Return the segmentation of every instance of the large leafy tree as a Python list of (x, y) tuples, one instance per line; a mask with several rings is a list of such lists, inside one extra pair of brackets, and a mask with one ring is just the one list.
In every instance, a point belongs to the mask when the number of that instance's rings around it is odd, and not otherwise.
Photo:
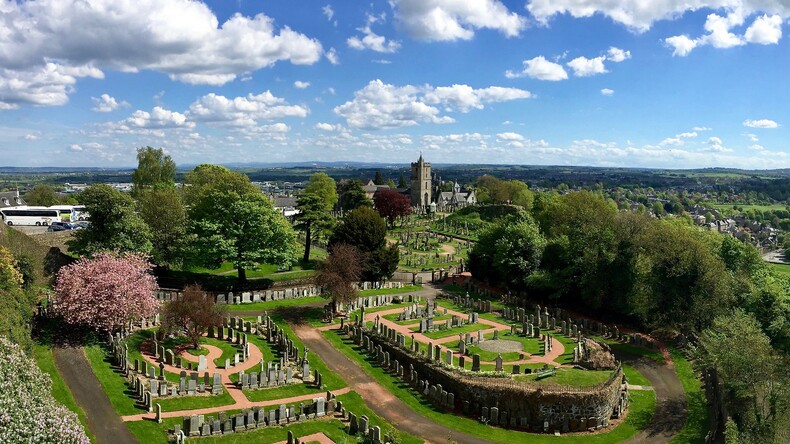
[(194, 348), (198, 347), (199, 340), (209, 327), (220, 327), (227, 311), (225, 305), (216, 303), (199, 285), (189, 285), (183, 291), (180, 299), (168, 302), (164, 305), (162, 313), (162, 330), (169, 333), (183, 334), (192, 341)]
[(296, 216), (297, 228), (305, 232), (305, 248), (303, 258), (304, 263), (309, 261), (312, 238), (319, 236), (332, 227), (333, 219), (330, 213), (338, 199), (335, 181), (325, 173), (317, 173), (311, 176), (305, 189), (297, 199), (297, 207), (300, 211)]
[(96, 184), (88, 187), (81, 193), (80, 198), (90, 216), (91, 224), (88, 228), (76, 231), (73, 239), (69, 243), (70, 251), (79, 255), (91, 255), (101, 251), (132, 252), (138, 252), (149, 253), (152, 249), (150, 229), (135, 210), (135, 203), (130, 196), (122, 193), (105, 184)]
[(90, 442), (76, 414), (57, 402), (52, 396), (50, 376), (39, 369), (34, 360), (27, 356), (19, 345), (13, 343), (0, 335), (0, 436), (5, 443), (78, 444), (89, 444)]
[(132, 193), (136, 196), (144, 189), (160, 187), (173, 187), (175, 183), (176, 165), (170, 156), (165, 154), (163, 149), (147, 146), (138, 148), (137, 153), (138, 166), (133, 173), (132, 177), (133, 185)]
[(411, 202), (409, 197), (392, 189), (380, 189), (374, 196), (374, 203), (376, 211), (383, 217), (385, 217), (391, 227), (398, 218), (402, 218), (411, 214)]
[(350, 211), (361, 206), (366, 206), (371, 207), (373, 204), (363, 189), (362, 184), (359, 180), (347, 180), (339, 181), (337, 188), (339, 197), (338, 208), (343, 211)]
[(335, 244), (331, 253), (320, 265), (314, 281), (325, 290), (323, 294), (331, 298), (333, 305), (333, 311), (336, 311), (337, 303), (350, 303), (357, 297), (358, 293), (354, 284), (360, 281), (362, 274), (362, 264), (363, 256), (356, 247), (346, 244)]
[(779, 437), (782, 433), (786, 434), (786, 425), (779, 427), (780, 422), (788, 420), (784, 412), (790, 399), (786, 386), (789, 381), (785, 369), (786, 364), (771, 346), (769, 338), (764, 334), (755, 318), (741, 310), (737, 310), (716, 317), (709, 328), (705, 329), (699, 337), (698, 344), (695, 351), (695, 365), (703, 370), (714, 371), (723, 383), (725, 398), (730, 412), (734, 415), (741, 437), (741, 442), (784, 442)]
[(239, 195), (232, 191), (227, 192), (216, 190), (203, 194), (190, 211), (193, 260), (201, 265), (215, 268), (225, 261), (230, 261), (237, 270), (240, 281), (246, 281), (246, 270), (262, 263), (276, 264), (282, 266), (290, 266), (294, 261), (296, 253), (296, 243), (294, 231), (291, 226), (279, 212), (274, 209), (271, 201), (258, 192), (250, 194)]
[(187, 218), (186, 209), (183, 203), (181, 195), (178, 190), (172, 187), (142, 190), (138, 195), (139, 214), (151, 230), (152, 236), (152, 258), (155, 263), (166, 266), (172, 266), (180, 263), (181, 250), (185, 240), (187, 224)]
[(76, 325), (82, 325), (101, 330), (110, 331), (140, 318), (153, 316), (159, 310), (159, 304), (154, 294), (158, 287), (155, 279), (151, 272), (151, 266), (144, 257), (138, 254), (126, 254), (118, 256), (100, 252), (92, 259), (84, 258), (59, 270), (55, 287), (56, 299), (55, 310), (66, 322)]
[(396, 269), (399, 261), (399, 252), (396, 245), (387, 245), (386, 238), (387, 229), (386, 222), (376, 211), (366, 206), (362, 206), (346, 214), (330, 236), (329, 247), (331, 251), (335, 245), (345, 244), (354, 246), (362, 253), (364, 260), (362, 279), (366, 281), (377, 281), (390, 278)]
[(249, 177), (241, 173), (232, 171), (222, 166), (210, 164), (201, 164), (196, 167), (185, 175), (184, 201), (187, 206), (193, 206), (203, 199), (205, 194), (214, 192), (229, 193), (234, 193), (239, 196), (250, 194), (260, 194), (260, 189), (250, 182)]
[(527, 214), (514, 217), (509, 217), (481, 233), (477, 242), (470, 253), (470, 267), (474, 276), (478, 278), (484, 278), (493, 283), (501, 284), (514, 289), (521, 289), (525, 287), (531, 274), (537, 270), (545, 247), (546, 241), (539, 231), (537, 226)]
[(34, 299), (32, 293), (23, 289), (24, 281), (24, 275), (19, 270), (19, 262), (14, 257), (9, 250), (0, 245), (0, 299), (3, 303), (3, 316), (0, 316), (0, 331), (10, 339), (26, 348), (31, 347), (30, 334), (30, 325), (33, 315)]

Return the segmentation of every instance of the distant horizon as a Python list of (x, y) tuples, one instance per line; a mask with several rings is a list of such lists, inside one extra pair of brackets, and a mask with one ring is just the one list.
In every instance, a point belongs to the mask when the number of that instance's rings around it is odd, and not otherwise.
[(177, 163), (295, 162), (304, 160), (406, 163), (422, 152), (436, 164), (570, 165), (663, 169), (720, 167), (754, 169), (790, 168), (790, 45), (790, 9), (781, 3), (714, 0), (694, 3), (587, 0), (478, 0), (471, 2), (436, 0), (397, 0), (368, 2), (234, 2), (223, 0), (159, 0), (155, 2), (117, 2), (110, 0), (23, 0), (4, 3), (0, 16), (6, 26), (0, 40), (0, 164), (33, 166), (52, 165), (120, 168), (134, 163), (138, 146), (163, 147)]

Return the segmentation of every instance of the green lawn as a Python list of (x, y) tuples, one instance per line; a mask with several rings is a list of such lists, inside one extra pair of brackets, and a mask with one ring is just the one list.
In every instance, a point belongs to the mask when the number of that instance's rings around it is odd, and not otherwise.
[[(609, 432), (590, 435), (570, 435), (561, 437), (512, 431), (484, 425), (475, 420), (446, 413), (435, 407), (427, 400), (399, 379), (373, 364), (367, 356), (359, 353), (358, 348), (350, 339), (346, 339), (336, 331), (327, 331), (323, 334), (333, 346), (360, 365), (364, 370), (416, 412), (446, 427), (496, 442), (506, 443), (525, 442), (541, 444), (561, 441), (569, 443), (600, 444), (607, 444), (624, 441), (649, 424), (655, 407), (655, 393), (651, 391), (631, 391), (631, 403), (627, 419), (620, 425)], [(452, 442), (452, 435), (447, 439)]]
[[(422, 333), (425, 336), (432, 339), (438, 339), (454, 336), (468, 332), (476, 332), (482, 329), (491, 328), (487, 326), (479, 324), (468, 324), (457, 327), (446, 329), (442, 326), (441, 330)], [(410, 328), (411, 331), (419, 331), (419, 324), (418, 326)]]
[(539, 384), (554, 384), (578, 386), (583, 387), (594, 386), (603, 383), (612, 375), (612, 371), (597, 371), (585, 370), (562, 368), (558, 368), (555, 375), (538, 380), (536, 375), (532, 374), (526, 375), (522, 374), (515, 379), (517, 379)]
[(318, 296), (309, 297), (259, 302), (244, 304), (228, 304), (227, 308), (229, 312), (240, 311), (260, 311), (262, 315), (264, 311), (273, 311), (280, 308), (296, 307), (306, 305), (318, 303), (322, 302), (327, 303), (328, 299)]
[(769, 267), (775, 272), (780, 275), (787, 276), (785, 277), (790, 277), (790, 264), (785, 264), (769, 263)]
[(690, 363), (683, 355), (680, 351), (671, 348), (670, 352), (675, 368), (676, 373), (682, 384), (685, 392), (688, 405), (688, 414), (686, 422), (680, 432), (673, 437), (671, 443), (704, 443), (706, 434), (709, 428), (707, 404), (705, 394), (700, 380), (695, 373)]
[[(287, 436), (287, 431), (292, 430), (296, 438), (317, 433), (324, 433), (337, 443), (346, 443), (357, 442), (346, 431), (346, 424), (338, 420), (311, 420), (286, 426), (278, 426), (264, 427), (249, 431), (218, 436), (202, 437), (197, 441), (201, 443), (241, 444), (252, 443), (269, 444), (285, 440)], [(151, 421), (145, 421), (127, 422), (126, 425), (140, 443), (151, 444), (162, 444), (167, 443), (167, 430), (172, 429), (175, 424), (181, 424), (182, 418), (166, 418), (161, 425)], [(358, 394), (351, 392), (337, 397), (338, 401), (342, 402), (347, 411), (355, 413), (358, 417), (364, 415), (368, 416), (370, 426), (380, 426), (382, 430), (382, 438), (388, 432), (396, 430), (394, 426), (389, 424), (370, 410)], [(400, 444), (422, 444), (423, 440), (402, 432), (397, 432)], [(230, 415), (238, 410), (228, 410)], [(218, 416), (214, 414), (209, 416)]]
[[(104, 391), (118, 414), (122, 416), (144, 413), (143, 409), (137, 406), (133, 390), (127, 386), (125, 378), (111, 367), (110, 361), (105, 349), (98, 345), (84, 346), (85, 353), (92, 368)], [(158, 402), (162, 405), (163, 411), (172, 411), (185, 409), (202, 408), (226, 405), (234, 403), (228, 394), (223, 388), (223, 394), (215, 396), (203, 396), (183, 397), (168, 399), (161, 399), (155, 398), (154, 402)], [(133, 352), (130, 345), (130, 357)]]
[[(222, 355), (214, 360), (215, 367), (224, 368), (226, 359), (230, 359), (232, 364), (234, 361), (235, 354), (242, 352), (241, 347), (231, 343), (226, 340), (221, 340), (214, 338), (210, 338), (204, 337), (200, 342), (220, 348), (222, 351)], [(248, 339), (252, 335), (248, 333)]]
[(36, 344), (33, 350), (33, 356), (39, 368), (45, 373), (49, 374), (52, 382), (51, 388), (51, 392), (54, 398), (61, 404), (73, 412), (77, 414), (78, 418), (91, 442), (95, 444), (95, 438), (90, 431), (87, 424), (87, 418), (84, 411), (77, 404), (71, 392), (58, 371), (54, 361), (51, 348), (48, 345)]
[(631, 366), (623, 363), (622, 367), (625, 375), (629, 384), (635, 385), (648, 386), (652, 386), (652, 383), (646, 378), (637, 370)]

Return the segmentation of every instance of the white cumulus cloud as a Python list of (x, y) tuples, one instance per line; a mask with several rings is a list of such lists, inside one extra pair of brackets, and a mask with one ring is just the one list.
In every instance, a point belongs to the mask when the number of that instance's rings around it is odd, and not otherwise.
[(456, 0), (390, 0), (395, 12), (395, 16), (404, 26), (411, 36), (420, 39), (436, 41), (470, 40), (477, 29), (491, 29), (499, 31), (508, 37), (517, 37), (527, 24), (525, 17), (510, 11), (500, 0), (478, 0), (474, 1)]
[(128, 107), (130, 104), (124, 101), (119, 102), (113, 97), (106, 93), (98, 97), (93, 97), (91, 98), (95, 105), (92, 109), (92, 111), (99, 112), (111, 112), (116, 110), (122, 107)]
[(697, 45), (697, 42), (685, 35), (679, 35), (664, 39), (665, 43), (673, 48), (673, 56), (684, 57), (688, 55)]
[(226, 124), (233, 126), (256, 126), (260, 120), (271, 120), (289, 117), (306, 117), (310, 110), (304, 106), (287, 104), (284, 99), (276, 97), (269, 90), (257, 95), (251, 94), (234, 98), (230, 98), (212, 93), (205, 95), (190, 105), (188, 115), (192, 119), (197, 121)]
[[(37, 105), (57, 105), (65, 103), (77, 77), (95, 76), (107, 69), (129, 72), (152, 70), (168, 74), (171, 79), (187, 83), (218, 85), (234, 80), (238, 75), (271, 66), (280, 61), (288, 61), (294, 64), (313, 64), (319, 60), (323, 51), (319, 41), (284, 26), (278, 29), (271, 18), (261, 13), (252, 17), (235, 14), (222, 23), (205, 3), (188, 0), (138, 0), (133, 2), (112, 0), (39, 0), (19, 2), (4, 2), (0, 9), (0, 67), (0, 102), (7, 107), (25, 103)], [(29, 80), (19, 84), (19, 78)]]
[(755, 19), (751, 26), (745, 32), (744, 37), (747, 42), (761, 44), (765, 45), (778, 43), (782, 36), (782, 17), (778, 15), (764, 15)]
[(568, 78), (567, 73), (562, 65), (546, 60), (543, 56), (539, 56), (532, 59), (523, 61), (523, 69), (520, 71), (506, 71), (504, 75), (508, 78), (530, 77), (538, 80), (555, 81), (564, 80)]
[(601, 94), (605, 96), (611, 96), (613, 95), (615, 91), (611, 89), (607, 88), (604, 88), (600, 90)]
[(580, 77), (585, 77), (608, 72), (607, 71), (604, 64), (606, 56), (601, 56), (593, 58), (588, 58), (580, 56), (567, 63), (567, 64), (573, 71), (575, 76)]
[(624, 61), (631, 58), (631, 54), (630, 51), (624, 50), (614, 47), (610, 47), (607, 53), (607, 59), (616, 63)]
[(780, 125), (778, 123), (772, 120), (768, 119), (760, 119), (756, 120), (748, 119), (743, 122), (743, 126), (754, 128), (767, 129), (771, 129), (776, 128)]
[(310, 82), (306, 81), (300, 81), (298, 80), (294, 82), (294, 87), (298, 89), (304, 89), (308, 88), (311, 84)]
[(378, 79), (370, 82), (363, 88), (355, 92), (354, 99), (334, 108), (335, 113), (345, 118), (350, 127), (369, 129), (392, 128), (411, 126), (421, 123), (450, 123), (455, 121), (452, 117), (440, 114), (455, 111), (465, 113), (475, 109), (483, 109), (485, 104), (530, 98), (532, 94), (528, 91), (516, 88), (492, 87), (476, 89), (466, 85), (456, 85), (441, 87), (404, 85), (396, 86), (385, 83)]

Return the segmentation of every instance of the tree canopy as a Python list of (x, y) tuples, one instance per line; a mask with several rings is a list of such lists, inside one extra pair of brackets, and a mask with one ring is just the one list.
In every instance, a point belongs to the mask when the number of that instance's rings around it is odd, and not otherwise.
[(50, 206), (68, 203), (69, 202), (76, 203), (75, 199), (59, 194), (52, 185), (42, 184), (37, 184), (29, 191), (24, 196), (24, 200), (28, 206)]
[(297, 207), (299, 211), (295, 218), (297, 222), (296, 228), (305, 231), (305, 248), (303, 258), (304, 263), (309, 261), (311, 244), (313, 238), (322, 234), (331, 228), (334, 220), (330, 213), (338, 199), (335, 181), (324, 173), (316, 173), (310, 178), (304, 192), (297, 197)]
[(324, 295), (332, 299), (335, 311), (338, 303), (348, 303), (353, 301), (358, 295), (355, 285), (362, 278), (362, 266), (363, 256), (356, 247), (346, 244), (337, 244), (333, 246), (331, 254), (319, 265), (315, 280), (318, 285), (324, 290)]
[(185, 175), (184, 199), (184, 203), (189, 206), (195, 205), (203, 198), (205, 194), (213, 192), (228, 193), (233, 193), (239, 196), (250, 194), (260, 194), (260, 190), (250, 181), (249, 177), (241, 173), (232, 171), (223, 166), (210, 164), (201, 164), (196, 167)]
[(74, 237), (69, 243), (70, 251), (79, 255), (92, 255), (99, 252), (114, 251), (119, 253), (130, 252), (136, 252), (149, 253), (152, 248), (150, 229), (135, 210), (135, 204), (130, 196), (122, 193), (105, 184), (94, 184), (85, 189), (80, 195), (80, 199), (90, 216), (90, 227), (76, 231)]
[(209, 327), (222, 327), (222, 321), (226, 314), (228, 308), (223, 304), (217, 304), (210, 295), (205, 292), (199, 285), (193, 284), (185, 287), (182, 293), (181, 298), (165, 303), (162, 312), (162, 331), (178, 335), (183, 334), (192, 341), (193, 347), (197, 348), (200, 339)]
[(396, 245), (386, 246), (386, 234), (387, 230), (386, 221), (374, 210), (368, 207), (363, 206), (347, 213), (334, 230), (329, 241), (330, 253), (335, 245), (342, 244), (352, 245), (360, 251), (364, 259), (362, 279), (368, 281), (378, 281), (391, 277), (397, 267), (399, 260), (399, 252)]
[(373, 204), (366, 194), (362, 187), (363, 186), (361, 182), (357, 180), (341, 180), (338, 185), (338, 193), (339, 195), (338, 208), (343, 211), (350, 211), (361, 206), (366, 206), (371, 207)]
[(55, 312), (70, 324), (87, 326), (96, 329), (110, 331), (142, 317), (151, 317), (159, 310), (159, 304), (154, 293), (158, 288), (155, 277), (151, 274), (151, 265), (139, 254), (116, 255), (101, 253), (92, 258), (83, 258), (72, 264), (61, 268), (57, 275), (55, 289), (56, 297)]
[(374, 195), (374, 203), (376, 211), (387, 220), (392, 227), (396, 219), (410, 215), (412, 210), (410, 197), (391, 189), (379, 189)]
[(232, 191), (215, 190), (203, 194), (190, 210), (190, 225), (192, 258), (197, 264), (217, 269), (224, 261), (230, 261), (238, 271), (239, 280), (246, 281), (246, 270), (262, 263), (276, 264), (285, 267), (289, 266), (295, 261), (296, 247), (295, 235), (291, 226), (279, 212), (275, 210), (270, 200), (259, 193), (239, 195)]
[(134, 171), (132, 175), (133, 186), (132, 191), (133, 195), (136, 195), (144, 189), (160, 187), (171, 187), (175, 185), (176, 165), (170, 156), (165, 154), (163, 149), (147, 146), (138, 148), (137, 153), (138, 166)]
[(173, 187), (141, 190), (138, 194), (138, 202), (139, 214), (151, 230), (152, 238), (152, 260), (159, 265), (173, 266), (181, 263), (181, 255), (185, 240), (187, 224), (187, 213), (180, 193)]

